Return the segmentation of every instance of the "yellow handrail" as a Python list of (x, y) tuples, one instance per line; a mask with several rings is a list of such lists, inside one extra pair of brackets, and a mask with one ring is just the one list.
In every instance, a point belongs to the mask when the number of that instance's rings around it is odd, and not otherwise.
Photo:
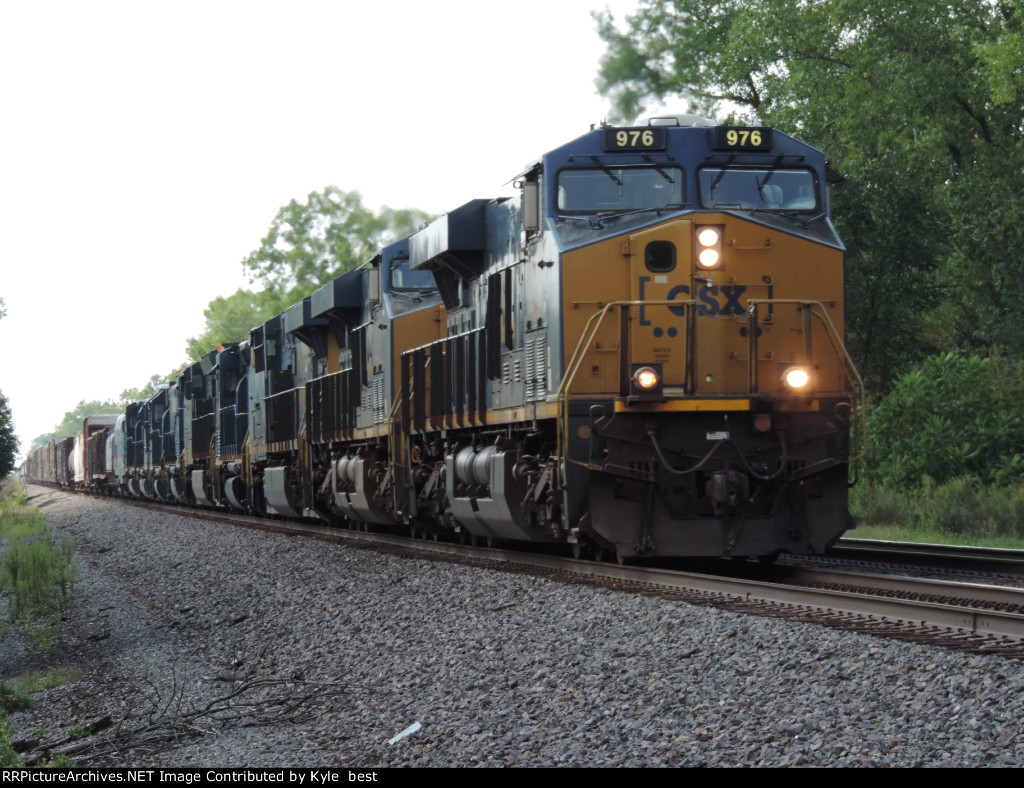
[[(839, 335), (837, 330), (823, 303), (819, 301), (800, 299), (750, 299), (748, 304), (791, 304), (811, 308), (811, 313), (822, 321), (826, 328), (833, 350), (842, 361), (848, 378), (855, 386), (853, 412), (859, 412), (859, 430), (852, 430), (855, 436), (859, 431), (861, 440), (858, 454), (847, 461), (852, 464), (864, 458), (867, 452), (866, 393), (862, 378)], [(856, 406), (856, 399), (861, 403)]]
[[(613, 308), (640, 306), (646, 307), (655, 306), (698, 307), (696, 300), (651, 300), (647, 301), (609, 301), (588, 319), (561, 381), (556, 397), (558, 423), (556, 427), (557, 447), (557, 456), (573, 462), (567, 455), (569, 415), (568, 408), (568, 393), (590, 346), (605, 318)], [(767, 305), (792, 304), (811, 309), (811, 313), (822, 321), (837, 357), (841, 359), (848, 378), (855, 390), (852, 394), (855, 401), (852, 408), (854, 415), (859, 414), (859, 430), (853, 430), (855, 436), (860, 435), (859, 453), (846, 462), (854, 464), (867, 454), (866, 408), (866, 394), (862, 379), (838, 333), (823, 303), (804, 299), (749, 299), (749, 305)], [(556, 470), (558, 486), (564, 488), (563, 470), (560, 463)]]
[[(649, 301), (613, 301), (607, 303), (590, 317), (582, 333), (559, 387), (556, 399), (559, 422), (556, 427), (557, 445), (557, 456), (568, 458), (564, 448), (568, 443), (568, 425), (569, 419), (567, 393), (593, 339), (605, 318), (613, 307), (648, 306), (697, 307), (696, 300), (651, 300)], [(557, 481), (560, 488), (564, 486), (560, 464), (557, 470)]]

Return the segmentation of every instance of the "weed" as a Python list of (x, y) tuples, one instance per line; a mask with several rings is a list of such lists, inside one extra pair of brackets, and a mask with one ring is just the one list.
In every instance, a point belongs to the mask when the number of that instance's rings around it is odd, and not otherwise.
[(58, 542), (53, 536), (47, 523), (36, 510), (23, 506), (23, 498), (16, 493), (0, 499), (0, 538), (9, 540), (0, 565), (0, 590), (8, 595), (7, 618), (42, 648), (47, 650), (60, 635), (58, 624), (61, 613), (71, 606), (73, 584), (77, 570), (73, 557), (74, 545), (67, 537)]
[(0, 768), (11, 768), (21, 766), (21, 758), (14, 750), (11, 741), (12, 730), (6, 721), (6, 713), (0, 710)]
[(861, 484), (853, 489), (850, 501), (851, 511), (858, 524), (851, 536), (866, 538), (1024, 549), (1024, 490), (1016, 486), (1007, 487), (984, 484), (974, 476), (961, 476), (940, 484), (925, 476), (919, 486)]
[(28, 693), (21, 688), (13, 687), (5, 682), (0, 681), (0, 711), (6, 712), (26, 708), (31, 705), (32, 700)]
[(25, 506), (27, 499), (27, 495), (24, 486), (16, 476), (8, 476), (0, 481), (0, 509), (7, 505), (20, 507)]
[(92, 734), (93, 723), (84, 723), (83, 725), (71, 728), (67, 732), (67, 737), (70, 739), (75, 739), (84, 738)]
[(61, 768), (63, 769), (76, 767), (76, 762), (66, 754), (58, 754), (49, 759), (40, 761), (37, 765), (44, 768)]
[(66, 683), (73, 683), (80, 680), (82, 676), (81, 671), (75, 668), (66, 668), (60, 666), (48, 672), (30, 671), (19, 676), (16, 682), (18, 688), (27, 693), (32, 693), (62, 685)]

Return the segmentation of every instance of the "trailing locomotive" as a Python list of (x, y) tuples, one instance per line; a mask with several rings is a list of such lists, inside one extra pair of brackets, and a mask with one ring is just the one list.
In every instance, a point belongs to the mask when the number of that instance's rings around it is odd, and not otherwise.
[[(726, 127), (689, 116), (670, 116), (633, 129), (602, 126), (546, 154), (517, 176), (518, 198), (473, 200), (385, 248), (359, 270), (347, 272), (251, 332), (247, 341), (221, 346), (104, 429), (105, 453), (87, 451), (90, 462), (69, 484), (140, 497), (296, 518), (310, 515), (340, 526), (408, 528), (415, 534), (571, 544), (575, 552), (630, 558), (668, 556), (762, 556), (821, 552), (848, 528), (847, 487), (862, 434), (851, 428), (863, 405), (860, 380), (844, 348), (844, 248), (829, 218), (829, 171), (820, 152), (773, 129)], [(65, 448), (59, 440), (28, 460), (27, 476), (54, 482)]]

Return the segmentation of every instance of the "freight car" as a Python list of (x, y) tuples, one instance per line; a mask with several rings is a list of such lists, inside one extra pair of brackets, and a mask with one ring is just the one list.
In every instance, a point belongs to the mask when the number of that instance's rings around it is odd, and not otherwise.
[[(311, 515), (338, 526), (401, 528), (435, 537), (556, 543), (596, 556), (764, 556), (821, 552), (848, 527), (847, 500), (851, 464), (862, 450), (862, 386), (844, 346), (844, 249), (829, 216), (830, 172), (820, 152), (774, 129), (724, 126), (690, 116), (668, 116), (630, 128), (598, 127), (531, 163), (516, 177), (517, 197), (473, 200), (386, 247), (359, 269), (345, 273), (251, 332), (246, 341), (222, 345), (105, 429), (105, 469), (90, 476), (98, 487), (127, 495), (295, 518)], [(55, 442), (46, 457), (67, 451)], [(55, 460), (31, 460), (29, 470)]]

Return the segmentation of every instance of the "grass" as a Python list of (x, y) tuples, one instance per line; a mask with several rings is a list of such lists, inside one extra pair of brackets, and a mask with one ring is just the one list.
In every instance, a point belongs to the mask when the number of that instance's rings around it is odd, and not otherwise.
[(43, 690), (79, 681), (82, 677), (81, 671), (74, 668), (68, 668), (59, 666), (49, 672), (35, 671), (30, 671), (20, 676), (16, 681), (16, 687), (22, 691), (29, 694)]
[(0, 709), (4, 712), (14, 711), (25, 708), (31, 705), (32, 700), (29, 694), (22, 687), (10, 685), (4, 681), (0, 681)]
[(91, 735), (93, 727), (92, 723), (85, 723), (80, 726), (73, 727), (68, 730), (66, 735), (70, 739), (84, 738)]
[[(59, 621), (62, 614), (71, 606), (73, 585), (77, 569), (74, 559), (74, 545), (69, 539), (56, 539), (47, 523), (37, 509), (28, 505), (24, 489), (18, 480), (10, 477), (0, 481), (0, 594), (7, 596), (7, 617), (28, 640), (47, 650), (60, 635)], [(49, 672), (29, 672), (20, 677), (13, 685), (0, 681), (0, 769), (22, 766), (22, 759), (13, 749), (11, 741), (13, 730), (7, 720), (7, 713), (32, 704), (31, 693), (80, 679), (80, 673), (74, 669), (58, 668)], [(42, 764), (49, 767), (72, 767), (75, 763), (64, 755)]]
[(27, 505), (23, 488), (6, 479), (0, 489), (0, 539), (7, 542), (0, 565), (0, 591), (8, 597), (8, 618), (28, 638), (45, 650), (60, 636), (59, 617), (71, 606), (73, 585), (77, 570), (74, 560), (74, 545), (68, 538), (55, 539), (48, 524), (36, 508)]
[(6, 718), (8, 712), (24, 708), (32, 704), (32, 698), (21, 689), (0, 681), (0, 768), (9, 768), (21, 765), (21, 759), (13, 749), (11, 739), (14, 729), (7, 723)]
[[(9, 768), (22, 766), (21, 757), (13, 750), (12, 741), (14, 730), (6, 720), (7, 713), (32, 706), (31, 693), (78, 680), (81, 676), (80, 672), (74, 669), (59, 667), (49, 672), (32, 671), (20, 676), (12, 685), (0, 680), (0, 768)], [(41, 765), (52, 768), (69, 768), (75, 766), (74, 761), (66, 756), (59, 755)], [(88, 735), (91, 730), (91, 725), (87, 724), (68, 732), (68, 737), (75, 738), (74, 732), (78, 731), (78, 736)], [(38, 736), (45, 735), (49, 729), (44, 727), (33, 733)]]
[(6, 712), (0, 711), (0, 768), (11, 768), (21, 766), (21, 760), (18, 754), (14, 751), (11, 740), (13, 730), (6, 721)]
[(28, 507), (24, 488), (11, 477), (0, 482), (0, 539), (11, 541), (31, 538), (44, 535), (48, 527), (45, 521), (34, 507)]
[(937, 484), (927, 479), (921, 487), (909, 489), (890, 485), (857, 485), (851, 492), (851, 511), (858, 525), (849, 535), (853, 537), (956, 545), (1024, 549), (1024, 488), (988, 486), (971, 477), (961, 477), (942, 484)]

